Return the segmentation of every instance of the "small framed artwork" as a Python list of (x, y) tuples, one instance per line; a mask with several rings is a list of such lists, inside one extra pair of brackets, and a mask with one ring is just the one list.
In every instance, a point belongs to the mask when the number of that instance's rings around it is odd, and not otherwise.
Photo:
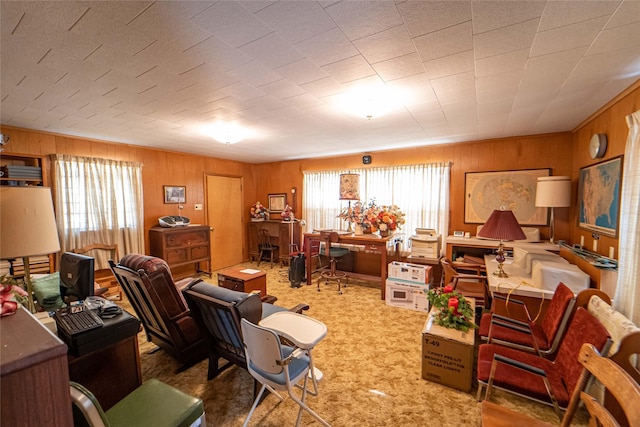
[(286, 205), (286, 193), (282, 193), (280, 194), (268, 194), (269, 213), (279, 213), (283, 211)]
[(167, 185), (163, 186), (164, 192), (164, 204), (171, 204), (186, 203), (186, 186), (174, 186)]
[(578, 226), (591, 232), (612, 237), (618, 237), (618, 229), (622, 175), (623, 155), (599, 163), (581, 168), (579, 176), (578, 202), (579, 206)]

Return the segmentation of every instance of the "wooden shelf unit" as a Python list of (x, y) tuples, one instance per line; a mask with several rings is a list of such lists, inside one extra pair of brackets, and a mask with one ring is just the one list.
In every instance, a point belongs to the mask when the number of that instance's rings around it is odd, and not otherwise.
[(27, 154), (11, 153), (2, 153), (0, 156), (0, 168), (4, 169), (5, 167), (10, 165), (21, 166), (27, 166), (40, 167), (42, 172), (42, 178), (38, 179), (32, 178), (21, 178), (9, 177), (5, 174), (0, 177), (0, 185), (8, 185), (12, 181), (24, 182), (28, 185), (45, 186), (48, 184), (46, 179), (47, 175), (44, 165), (44, 158), (41, 156)]
[[(203, 272), (211, 276), (210, 234), (210, 230), (209, 226), (203, 225), (189, 225), (191, 226), (170, 228), (158, 227), (150, 228), (149, 235), (150, 251), (151, 255), (161, 258), (167, 262), (173, 273), (175, 267), (185, 266), (191, 264), (195, 264), (197, 272)], [(207, 270), (200, 270), (199, 265), (202, 261), (207, 263)], [(175, 279), (181, 278), (179, 274), (174, 274)]]

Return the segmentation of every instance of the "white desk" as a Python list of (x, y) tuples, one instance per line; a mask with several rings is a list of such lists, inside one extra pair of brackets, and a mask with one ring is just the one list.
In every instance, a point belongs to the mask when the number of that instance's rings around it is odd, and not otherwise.
[(307, 316), (293, 312), (287, 311), (283, 311), (274, 313), (261, 320), (258, 325), (272, 330), (284, 337), (301, 349), (307, 350), (310, 362), (310, 373), (314, 387), (314, 392), (308, 391), (313, 395), (317, 395), (317, 381), (322, 379), (322, 372), (314, 367), (311, 351), (327, 334), (327, 328), (325, 324), (317, 320)]
[(526, 296), (528, 297), (550, 299), (553, 297), (554, 291), (543, 289), (537, 284), (533, 283), (530, 275), (526, 273), (523, 269), (516, 265), (512, 264), (512, 259), (507, 259), (503, 266), (504, 271), (510, 276), (505, 278), (493, 276), (493, 272), (497, 269), (497, 263), (494, 255), (486, 255), (484, 256), (489, 286), (491, 291), (506, 294), (510, 292), (514, 295)]

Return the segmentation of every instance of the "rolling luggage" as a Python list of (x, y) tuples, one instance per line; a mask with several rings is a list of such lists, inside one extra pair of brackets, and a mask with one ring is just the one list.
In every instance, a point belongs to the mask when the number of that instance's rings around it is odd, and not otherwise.
[(306, 259), (304, 253), (296, 253), (291, 256), (289, 264), (289, 280), (291, 284), (291, 287), (300, 287), (302, 281), (306, 279), (305, 269)]

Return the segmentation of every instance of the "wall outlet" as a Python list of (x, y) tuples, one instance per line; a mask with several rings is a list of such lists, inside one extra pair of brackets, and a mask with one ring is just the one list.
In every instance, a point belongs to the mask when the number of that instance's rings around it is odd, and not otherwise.
[(201, 210), (203, 210), (203, 205), (201, 204), (195, 204), (195, 209), (196, 211)]

